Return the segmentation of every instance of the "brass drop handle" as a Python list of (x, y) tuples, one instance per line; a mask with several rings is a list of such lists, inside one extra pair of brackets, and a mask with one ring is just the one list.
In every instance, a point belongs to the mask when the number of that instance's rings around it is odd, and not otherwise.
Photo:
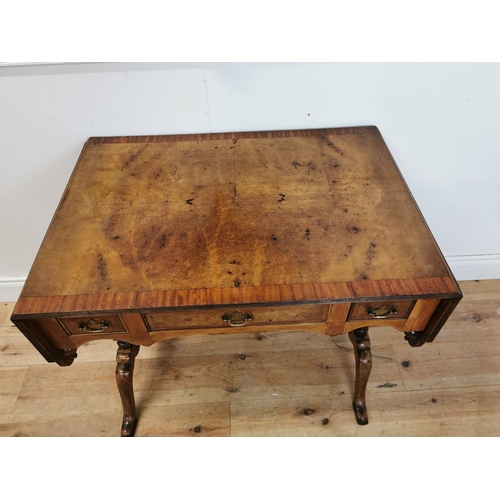
[(371, 307), (365, 310), (368, 315), (378, 319), (388, 318), (390, 315), (394, 315), (398, 313), (398, 308), (395, 306), (382, 305), (377, 307)]
[(111, 326), (110, 322), (105, 320), (98, 321), (91, 318), (88, 322), (80, 321), (77, 326), (79, 330), (83, 330), (88, 332), (95, 333), (102, 332)]
[(243, 326), (249, 322), (253, 321), (253, 315), (249, 313), (244, 314), (239, 311), (236, 311), (230, 315), (226, 313), (220, 318), (225, 322), (226, 322), (231, 326), (237, 327), (239, 326)]

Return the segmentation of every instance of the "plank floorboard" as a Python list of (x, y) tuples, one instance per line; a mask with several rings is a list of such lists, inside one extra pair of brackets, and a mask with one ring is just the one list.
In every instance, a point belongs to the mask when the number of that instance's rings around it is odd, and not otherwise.
[[(404, 341), (401, 333), (386, 327), (371, 329), (373, 368), (367, 389), (367, 399), (370, 423), (363, 427), (356, 425), (351, 406), (354, 378), (354, 355), (347, 334), (332, 338), (311, 332), (269, 332), (223, 335), (197, 335), (169, 340), (141, 349), (137, 359), (134, 381), (139, 420), (136, 436), (500, 436), (500, 295), (500, 280), (460, 283), (464, 297), (434, 342), (419, 348), (412, 348)], [(81, 347), (74, 365), (62, 368), (46, 362), (9, 320), (14, 303), (0, 303), (0, 436), (119, 436), (121, 405), (114, 377), (116, 345), (113, 341), (92, 342)]]
[(500, 336), (494, 341), (474, 340), (464, 340), (460, 342), (443, 342), (426, 345), (424, 349), (413, 349), (409, 346), (399, 345), (393, 347), (397, 358), (406, 389), (413, 390), (475, 386), (481, 386), (500, 385)]
[(219, 402), (215, 403), (168, 405), (142, 408), (139, 414), (139, 420), (135, 434), (138, 438), (142, 436), (154, 437), (173, 436), (190, 437), (203, 436), (226, 437), (230, 436), (230, 406), (228, 402)]
[(292, 398), (284, 398), (276, 401), (262, 400), (232, 403), (231, 408), (231, 422), (232, 436), (405, 436), (488, 436), (500, 434), (500, 422), (496, 416), (500, 403), (500, 386), (470, 388), (411, 391), (401, 393), (379, 394), (368, 399), (369, 424), (365, 426), (352, 425), (351, 397), (347, 395), (341, 395), (329, 399), (320, 397)]
[(0, 415), (7, 414), (12, 412), (16, 403), (23, 382), (27, 373), (28, 367), (22, 367), (6, 368), (0, 367), (0, 378), (1, 382), (0, 387)]

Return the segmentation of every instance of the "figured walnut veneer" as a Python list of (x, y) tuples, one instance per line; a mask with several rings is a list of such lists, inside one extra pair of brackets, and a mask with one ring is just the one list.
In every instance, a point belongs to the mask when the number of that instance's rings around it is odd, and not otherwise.
[[(407, 341), (416, 347), (434, 339), (462, 294), (376, 126), (331, 129), (163, 136), (90, 138), (85, 145), (42, 244), (11, 319), (47, 359), (63, 365), (71, 364), (80, 345), (94, 339), (112, 339), (132, 345), (148, 345), (169, 337), (197, 333), (304, 328), (333, 335), (384, 324), (405, 332)], [(366, 311), (370, 306), (379, 311), (394, 305), (392, 317), (373, 317)], [(235, 324), (226, 318), (245, 313), (250, 319)], [(350, 339), (363, 345), (369, 340), (352, 334)]]

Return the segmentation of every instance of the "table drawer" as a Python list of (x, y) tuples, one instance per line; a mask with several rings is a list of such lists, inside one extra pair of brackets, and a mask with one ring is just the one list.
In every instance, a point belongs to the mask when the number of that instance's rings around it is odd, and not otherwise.
[(63, 317), (57, 318), (59, 322), (69, 335), (102, 334), (128, 333), (128, 331), (119, 315), (99, 315), (95, 316), (85, 316)]
[(329, 305), (318, 305), (281, 306), (267, 307), (247, 307), (207, 309), (194, 309), (145, 314), (144, 318), (150, 331), (178, 330), (183, 329), (211, 328), (252, 325), (318, 323), (326, 322), (328, 313)]
[(351, 306), (348, 317), (348, 321), (368, 320), (387, 319), (403, 319), (408, 317), (413, 307), (415, 301), (392, 301), (384, 301), (356, 303)]

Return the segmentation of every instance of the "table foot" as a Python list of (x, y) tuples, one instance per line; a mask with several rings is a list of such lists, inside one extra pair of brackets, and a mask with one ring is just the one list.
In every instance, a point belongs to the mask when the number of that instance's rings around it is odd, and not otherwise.
[(368, 424), (368, 415), (365, 397), (366, 388), (372, 366), (372, 356), (370, 348), (370, 339), (368, 333), (368, 327), (364, 327), (349, 332), (349, 337), (354, 347), (356, 366), (356, 374), (353, 407), (358, 425), (364, 425)]
[(139, 346), (134, 345), (126, 342), (118, 341), (118, 347), (116, 359), (117, 360), (116, 377), (117, 384), (121, 399), (123, 408), (123, 420), (121, 430), (121, 437), (132, 437), (134, 433), (137, 421), (135, 402), (133, 390), (133, 375), (135, 359), (139, 351)]
[(425, 344), (426, 340), (426, 336), (424, 331), (418, 332), (410, 331), (412, 332), (404, 332), (405, 334), (405, 340), (413, 347), (419, 347)]
[(137, 421), (137, 418), (136, 418), (132, 420), (123, 420), (121, 430), (121, 437), (133, 437), (134, 435), (136, 425)]

